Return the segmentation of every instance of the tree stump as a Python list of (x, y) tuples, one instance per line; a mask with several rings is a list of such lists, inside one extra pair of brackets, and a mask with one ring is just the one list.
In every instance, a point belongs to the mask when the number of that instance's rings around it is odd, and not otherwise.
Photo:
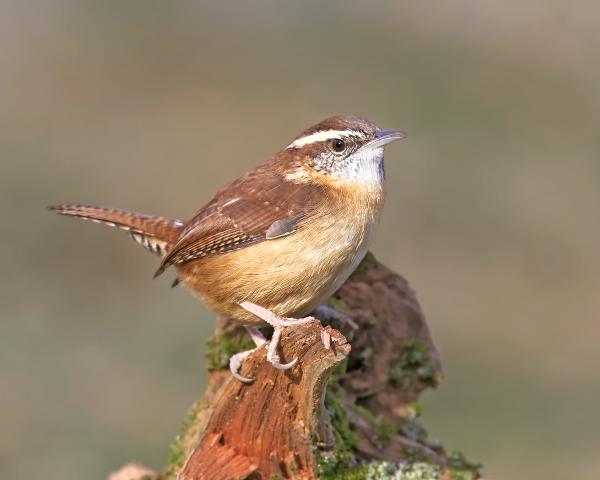
[(329, 301), (329, 305), (349, 316), (359, 327), (354, 330), (334, 319), (322, 319), (331, 336), (331, 349), (326, 349), (321, 340), (321, 325), (317, 322), (286, 329), (281, 337), (280, 352), (283, 363), (298, 356), (299, 362), (289, 371), (276, 370), (265, 361), (266, 347), (260, 348), (245, 360), (241, 373), (256, 380), (250, 384), (243, 384), (232, 378), (227, 370), (227, 360), (231, 354), (251, 347), (242, 329), (220, 318), (207, 357), (210, 374), (204, 397), (192, 407), (180, 434), (173, 443), (168, 466), (162, 476), (146, 477), (183, 480), (366, 479), (452, 479), (473, 480), (479, 478), (480, 466), (469, 462), (459, 453), (448, 453), (438, 440), (429, 437), (420, 420), (421, 408), (417, 400), (423, 389), (437, 386), (442, 377), (440, 359), (414, 292), (405, 280), (382, 265), (369, 253), (351, 277)]
[(265, 478), (275, 475), (285, 478), (314, 479), (317, 467), (313, 449), (314, 437), (320, 443), (332, 443), (332, 435), (324, 418), (325, 413), (324, 406), (325, 388), (330, 371), (346, 357), (351, 348), (344, 337), (336, 330), (331, 330), (332, 339), (331, 348), (327, 351), (320, 339), (321, 326), (316, 321), (307, 325), (287, 329), (282, 336), (282, 356), (284, 363), (298, 356), (299, 362), (290, 370), (276, 370), (265, 361), (266, 347), (257, 350), (243, 363), (242, 376), (252, 375), (256, 380), (250, 384), (243, 384), (232, 378), (227, 378), (206, 414), (208, 421), (198, 444), (193, 450), (177, 477), (182, 480), (202, 479), (221, 480), (243, 480), (250, 477)]

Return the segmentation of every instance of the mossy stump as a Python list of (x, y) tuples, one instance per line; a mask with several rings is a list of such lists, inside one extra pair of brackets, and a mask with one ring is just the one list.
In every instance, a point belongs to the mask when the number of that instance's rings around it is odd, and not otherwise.
[(220, 318), (208, 351), (209, 380), (204, 396), (190, 411), (181, 432), (173, 442), (168, 466), (163, 473), (139, 478), (191, 480), (237, 480), (312, 479), (333, 480), (439, 479), (472, 480), (479, 478), (479, 465), (468, 462), (459, 452), (447, 453), (440, 441), (429, 437), (420, 420), (421, 412), (418, 396), (424, 389), (437, 386), (442, 377), (440, 360), (414, 292), (405, 280), (382, 265), (369, 253), (355, 272), (328, 303), (349, 316), (358, 326), (357, 330), (336, 323), (336, 319), (322, 319), (333, 340), (328, 351), (321, 341), (321, 326), (316, 322), (284, 331), (279, 352), (284, 363), (298, 356), (299, 363), (288, 371), (277, 370), (265, 361), (265, 347), (259, 349), (245, 360), (241, 373), (256, 379), (252, 384), (242, 384), (231, 378), (227, 370), (227, 356), (249, 347), (240, 328)]

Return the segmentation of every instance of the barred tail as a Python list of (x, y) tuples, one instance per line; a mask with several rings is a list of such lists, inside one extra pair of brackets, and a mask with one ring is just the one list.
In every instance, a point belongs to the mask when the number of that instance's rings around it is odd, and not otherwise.
[(183, 221), (161, 217), (142, 214), (119, 209), (105, 207), (70, 204), (51, 206), (48, 209), (63, 215), (75, 217), (119, 228), (128, 232), (131, 238), (137, 243), (154, 253), (164, 256), (175, 242), (183, 227)]

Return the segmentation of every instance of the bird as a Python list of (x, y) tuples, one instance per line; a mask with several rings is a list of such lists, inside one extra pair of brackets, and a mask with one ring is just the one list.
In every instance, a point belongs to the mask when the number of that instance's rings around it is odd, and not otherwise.
[(275, 368), (290, 369), (298, 359), (282, 364), (276, 352), (282, 329), (315, 320), (309, 314), (319, 307), (343, 284), (366, 254), (375, 227), (379, 220), (385, 198), (384, 147), (391, 142), (405, 138), (406, 134), (399, 130), (384, 130), (365, 118), (353, 116), (332, 116), (308, 128), (270, 159), (250, 170), (220, 190), (186, 221), (107, 207), (78, 204), (64, 204), (47, 207), (60, 214), (92, 221), (125, 230), (135, 242), (162, 258), (154, 277), (171, 267), (177, 270), (176, 283), (181, 282), (214, 311), (244, 326), (256, 344), (256, 348), (231, 356), (230, 369), (233, 376), (244, 383), (254, 381), (238, 373), (244, 359), (266, 341), (257, 327), (270, 323), (275, 328), (267, 350), (267, 359)]

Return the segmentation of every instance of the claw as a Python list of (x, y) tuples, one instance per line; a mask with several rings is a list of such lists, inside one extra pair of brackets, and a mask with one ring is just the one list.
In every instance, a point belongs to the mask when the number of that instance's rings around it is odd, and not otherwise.
[[(278, 315), (265, 308), (250, 302), (246, 301), (239, 304), (241, 307), (260, 318), (270, 325), (274, 328), (273, 336), (269, 342), (267, 352), (267, 361), (276, 369), (286, 370), (291, 368), (298, 363), (298, 358), (294, 358), (290, 363), (281, 363), (277, 350), (281, 336), (284, 327), (297, 326), (318, 320), (312, 317), (307, 317), (300, 319), (286, 318)], [(238, 380), (246, 382), (254, 380), (242, 377), (232, 368), (232, 373)], [(326, 333), (327, 340), (322, 332), (321, 337), (326, 347), (329, 348), (330, 338), (329, 333)], [(265, 341), (263, 336), (263, 340), (255, 341), (259, 347)], [(250, 327), (247, 331), (254, 337)], [(241, 357), (239, 361), (239, 364), (246, 357)], [(236, 355), (230, 360), (233, 362)], [(256, 332), (260, 333), (255, 327)]]
[(257, 349), (253, 349), (246, 351), (240, 352), (230, 357), (229, 364), (229, 368), (231, 373), (234, 378), (243, 383), (250, 383), (254, 381), (254, 378), (249, 377), (245, 377), (239, 374), (239, 370), (244, 359), (251, 353)]
[(281, 363), (277, 350), (282, 331), (282, 326), (277, 326), (274, 330), (273, 335), (268, 347), (267, 352), (267, 361), (275, 368), (285, 370), (292, 368), (297, 362), (299, 358), (294, 358), (291, 362), (287, 363)]
[(257, 327), (245, 326), (246, 330), (255, 344), (256, 348), (238, 353), (230, 357), (229, 364), (230, 371), (233, 377), (244, 383), (250, 383), (254, 381), (254, 378), (246, 377), (238, 374), (244, 359), (257, 349), (266, 343), (266, 339)]
[(329, 332), (326, 328), (323, 328), (320, 333), (321, 339), (324, 346), (326, 350), (329, 350), (331, 345), (331, 336)]
[(277, 369), (286, 370), (287, 370), (293, 367), (298, 362), (298, 358), (296, 356), (291, 362), (283, 364), (278, 362), (273, 359), (270, 362), (273, 367)]

